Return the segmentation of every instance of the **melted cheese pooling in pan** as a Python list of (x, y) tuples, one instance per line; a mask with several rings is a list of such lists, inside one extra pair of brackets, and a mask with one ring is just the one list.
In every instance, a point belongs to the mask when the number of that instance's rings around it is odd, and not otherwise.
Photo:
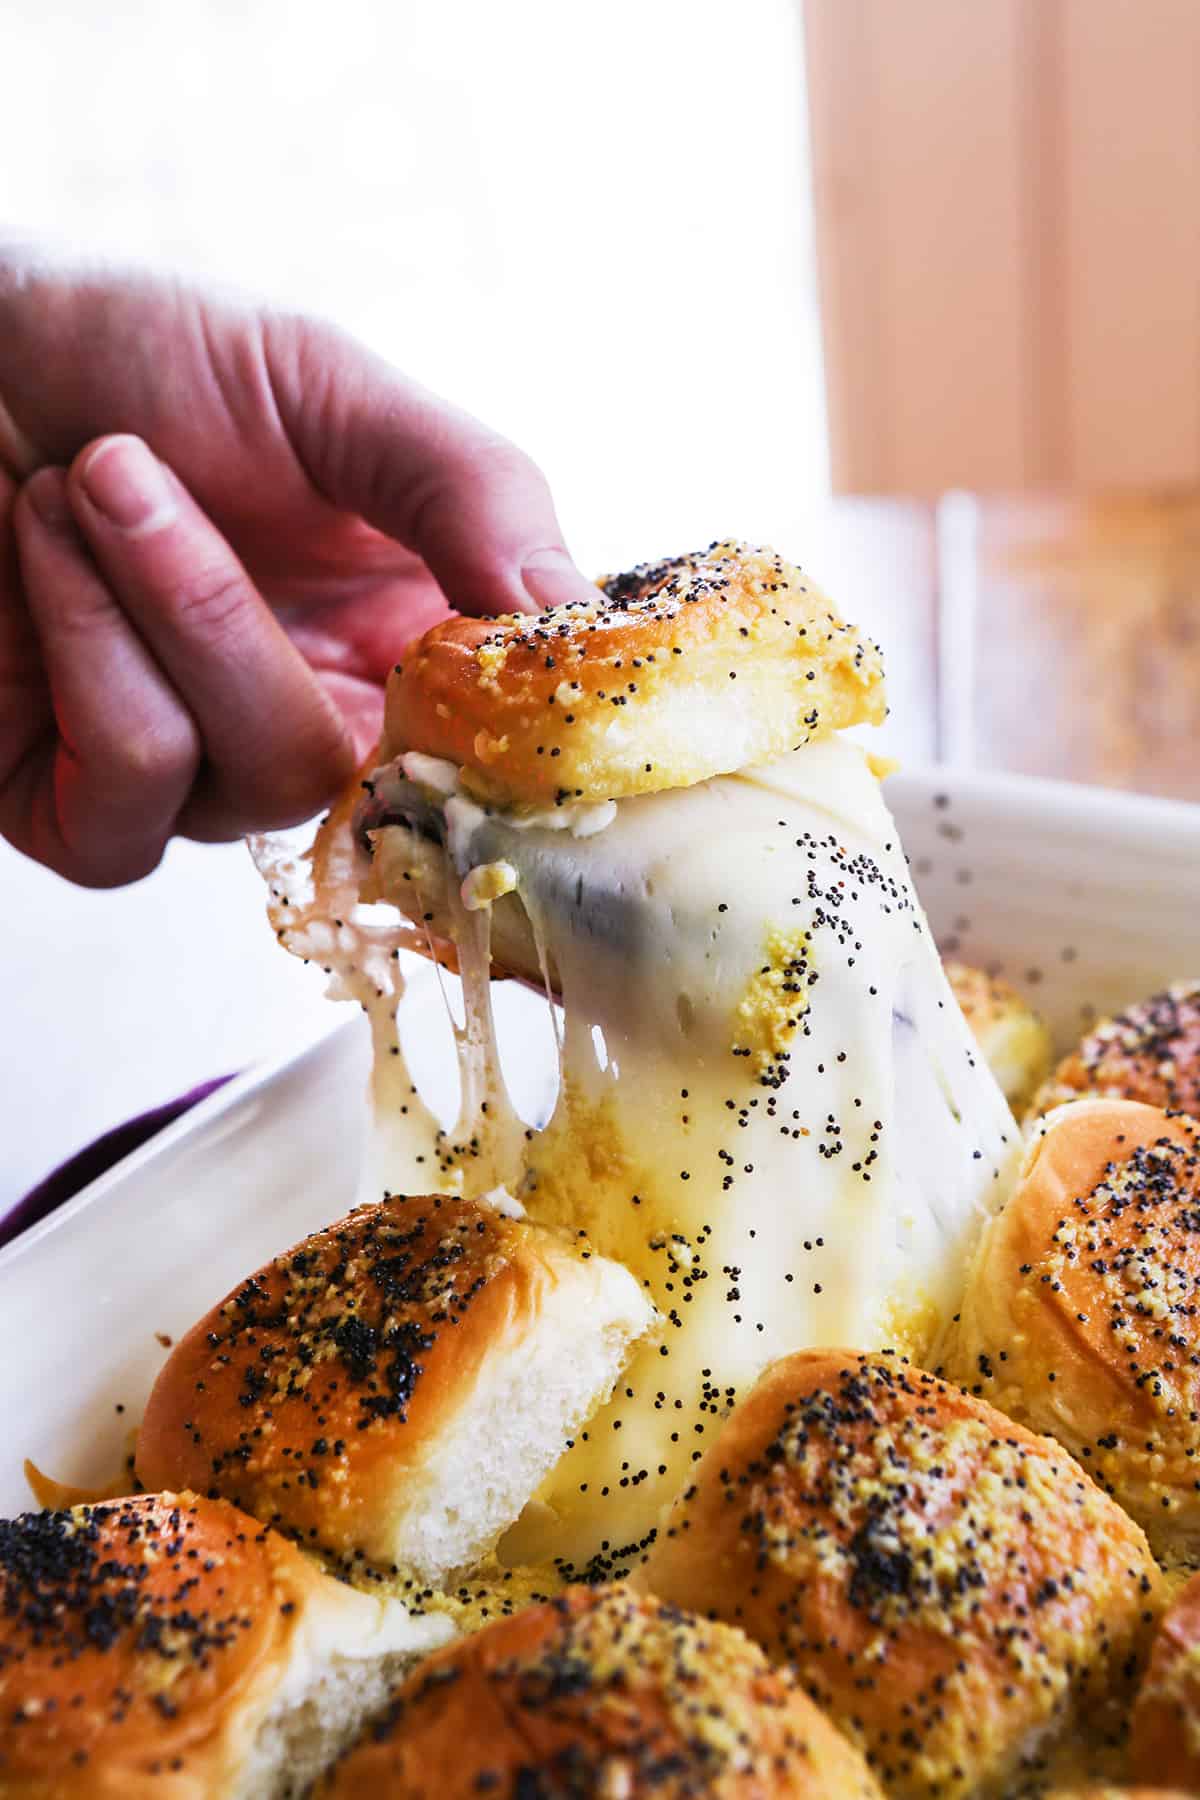
[[(458, 795), (444, 800), (455, 897), (450, 914), (464, 979), (474, 1071), (446, 1171), (474, 1192), (501, 1183), (519, 1196), (531, 1218), (568, 1227), (597, 1252), (626, 1262), (662, 1313), (660, 1336), (635, 1352), (610, 1402), (588, 1423), (503, 1544), (505, 1559), (603, 1573), (629, 1566), (728, 1410), (770, 1361), (798, 1347), (843, 1343), (927, 1355), (951, 1312), (980, 1223), (1007, 1195), (1019, 1144), (1015, 1125), (948, 988), (880, 788), (858, 746), (831, 738), (761, 767), (680, 790), (622, 800), (591, 836), (487, 812)], [(487, 894), (471, 871), (506, 864), (563, 1001), (558, 1108), (542, 1133), (522, 1129), (504, 1102), (488, 1002), (487, 903), (463, 906), (456, 893)]]

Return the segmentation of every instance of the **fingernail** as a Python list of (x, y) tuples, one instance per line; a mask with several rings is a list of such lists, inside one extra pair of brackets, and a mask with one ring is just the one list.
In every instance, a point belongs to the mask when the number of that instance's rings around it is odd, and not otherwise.
[(40, 521), (48, 530), (60, 532), (74, 527), (66, 495), (65, 478), (59, 470), (43, 469), (33, 476), (27, 486), (28, 501)]
[(522, 584), (536, 607), (546, 609), (596, 597), (596, 589), (581, 573), (564, 549), (546, 548), (532, 553), (524, 562), (521, 572)]
[(176, 517), (176, 504), (163, 467), (145, 444), (133, 437), (119, 437), (106, 440), (90, 456), (80, 470), (80, 479), (87, 496), (98, 511), (122, 530), (138, 536), (160, 528)]

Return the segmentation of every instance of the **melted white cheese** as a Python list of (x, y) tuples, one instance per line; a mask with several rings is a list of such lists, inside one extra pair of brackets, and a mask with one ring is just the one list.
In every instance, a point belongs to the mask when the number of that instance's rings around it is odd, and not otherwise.
[(877, 783), (856, 745), (830, 739), (763, 767), (680, 791), (623, 800), (599, 837), (582, 837), (448, 800), (448, 843), (459, 881), (481, 864), (510, 863), (543, 956), (558, 973), (563, 1006), (560, 1102), (545, 1132), (523, 1131), (503, 1098), (488, 1006), (487, 911), (457, 910), (455, 925), (468, 1009), (463, 1112), (445, 1172), (457, 1164), (470, 1190), (502, 1184), (519, 1193), (531, 1219), (563, 1224), (636, 1272), (664, 1316), (661, 1337), (636, 1351), (614, 1394), (558, 1465), (503, 1546), (507, 1560), (623, 1566), (682, 1485), (725, 1413), (771, 1359), (815, 1343), (927, 1352), (959, 1298), (965, 1261), (983, 1217), (1004, 1199), (1018, 1146), (1016, 1127), (949, 990)]
[[(509, 831), (524, 832), (568, 832), (575, 838), (592, 837), (608, 828), (617, 816), (617, 803), (610, 799), (599, 802), (566, 802), (560, 806), (520, 813), (510, 812), (494, 815), (502, 820)], [(444, 811), (451, 845), (465, 842), (490, 813), (459, 788), (445, 800)], [(402, 759), (406, 774), (410, 757)]]
[(400, 767), (405, 777), (435, 796), (447, 798), (455, 792), (458, 786), (460, 774), (459, 766), (451, 761), (418, 752), (407, 752), (399, 758)]
[(250, 838), (250, 854), (269, 888), (268, 915), (279, 942), (294, 955), (325, 970), (330, 998), (358, 1003), (368, 1017), (372, 1040), (371, 1108), (373, 1121), (359, 1182), (359, 1199), (375, 1201), (384, 1190), (403, 1191), (406, 1186), (436, 1190), (435, 1170), (442, 1133), (439, 1122), (422, 1099), (401, 1055), (396, 1016), (405, 989), (399, 957), (421, 944), (417, 929), (394, 909), (365, 909), (357, 901), (364, 868), (349, 816), (334, 821), (324, 840), (319, 875), (314, 874), (313, 849), (300, 854), (284, 834)]

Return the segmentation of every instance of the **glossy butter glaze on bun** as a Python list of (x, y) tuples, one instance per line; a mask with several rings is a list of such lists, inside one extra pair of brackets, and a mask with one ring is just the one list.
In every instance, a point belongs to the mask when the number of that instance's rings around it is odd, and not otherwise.
[(1158, 1551), (1194, 1551), (1200, 1540), (1200, 1124), (1132, 1101), (1085, 1099), (1051, 1113), (1031, 1141), (1018, 1187), (999, 1215), (988, 1224), (975, 1254), (946, 1366), (953, 1377), (1033, 1429), (1056, 1436), (1141, 1524)]
[(1096, 1026), (1058, 1066), (1036, 1096), (1033, 1111), (1039, 1114), (1084, 1095), (1132, 1100), (1200, 1115), (1200, 980), (1177, 983)]
[(1169, 1784), (1194, 1793), (1200, 1786), (1200, 1575), (1194, 1576), (1180, 1589), (1163, 1618), (1153, 1645), (1149, 1665), (1132, 1713), (1130, 1763), (1135, 1779), (1156, 1786)]
[(1194, 1800), (1194, 1791), (1162, 1786), (1091, 1784), (1083, 1786), (1056, 1787), (1046, 1793), (1045, 1800)]
[(629, 1272), (554, 1233), (510, 1218), (484, 1204), (444, 1197), (391, 1197), (318, 1232), (253, 1275), (181, 1340), (158, 1377), (139, 1434), (135, 1467), (146, 1486), (185, 1485), (230, 1497), (263, 1520), (336, 1554), (358, 1554), (432, 1582), (480, 1560), (512, 1521), (581, 1422), (610, 1391), (633, 1341), (650, 1327), (654, 1313)]
[(807, 1699), (793, 1677), (774, 1668), (742, 1634), (614, 1587), (578, 1588), (488, 1628), (426, 1664), (319, 1790), (330, 1800), (370, 1795), (372, 1800), (554, 1800), (737, 1800), (882, 1800), (861, 1757)]
[(405, 752), (421, 752), (462, 766), (465, 783), (481, 798), (503, 804), (545, 806), (568, 801), (597, 801), (685, 786), (770, 759), (847, 725), (882, 722), (886, 709), (879, 652), (798, 569), (770, 551), (729, 542), (601, 580), (594, 603), (572, 603), (536, 616), (515, 615), (489, 620), (455, 618), (425, 634), (389, 681), (381, 764)]
[(296, 1547), (224, 1502), (161, 1493), (0, 1521), (0, 1794), (7, 1800), (122, 1800), (151, 1795), (174, 1800), (278, 1800), (303, 1790), (422, 1654), (445, 1643), (452, 1630), (444, 1619), (415, 1619), (396, 1601), (358, 1593), (322, 1574)]
[(658, 1596), (740, 1625), (777, 1660), (791, 1663), (813, 1698), (863, 1750), (885, 1789), (903, 1800), (937, 1800), (1007, 1792), (1020, 1765), (1066, 1724), (1080, 1703), (1097, 1704), (1121, 1681), (1153, 1622), (1162, 1582), (1142, 1533), (1059, 1449), (952, 1386), (893, 1357), (811, 1349), (776, 1362), (732, 1415), (677, 1502), (638, 1580)]

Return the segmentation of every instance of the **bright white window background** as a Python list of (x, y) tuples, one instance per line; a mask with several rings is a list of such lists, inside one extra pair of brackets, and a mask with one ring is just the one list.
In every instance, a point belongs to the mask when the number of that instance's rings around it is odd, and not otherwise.
[[(522, 443), (549, 473), (569, 541), (585, 569), (600, 570), (697, 545), (727, 532), (777, 544), (815, 568), (827, 482), (815, 294), (810, 251), (800, 32), (793, 0), (610, 0), (603, 6), (532, 0), (420, 3), (416, 0), (256, 0), (98, 5), (92, 0), (9, 0), (0, 29), (6, 77), (0, 120), (0, 213), (6, 222), (110, 255), (144, 258), (328, 314)], [(6, 926), (0, 945), (3, 1048), (0, 1193), (12, 1196), (100, 1130), (209, 1076), (300, 1045), (332, 1022), (317, 978), (274, 947), (244, 850), (177, 845), (144, 884), (112, 894), (79, 892), (0, 847)]]

